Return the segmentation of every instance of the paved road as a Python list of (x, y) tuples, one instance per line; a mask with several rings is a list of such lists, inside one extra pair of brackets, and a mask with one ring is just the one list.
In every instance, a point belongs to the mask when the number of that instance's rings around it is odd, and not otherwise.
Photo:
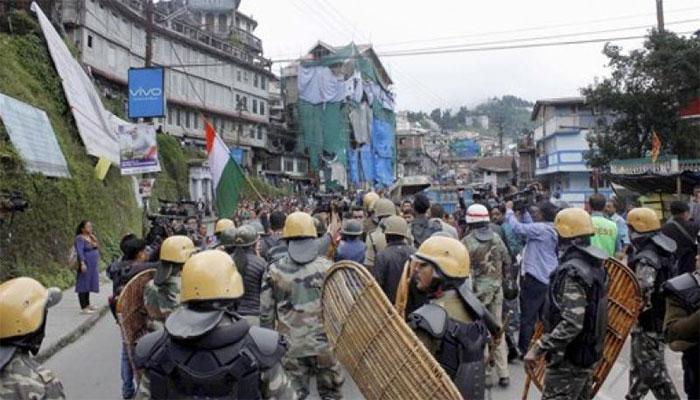
[[(98, 322), (96, 326), (80, 339), (59, 352), (46, 362), (46, 366), (55, 371), (62, 380), (69, 399), (89, 399), (96, 400), (120, 398), (120, 338), (118, 330), (111, 316), (107, 315)], [(609, 375), (603, 388), (596, 398), (603, 400), (624, 398), (628, 385), (629, 347), (625, 347), (615, 366)], [(524, 383), (524, 375), (522, 364), (518, 362), (510, 365), (512, 383), (506, 390), (495, 386), (491, 393), (490, 400), (509, 400), (520, 399)], [(682, 391), (680, 360), (677, 353), (667, 351), (666, 356), (670, 371), (678, 389)], [(361, 399), (362, 397), (353, 381), (348, 378), (344, 390), (345, 398), (350, 399)], [(539, 399), (539, 391), (532, 385), (528, 399)], [(646, 399), (654, 398), (650, 393)]]
[[(120, 357), (120, 334), (113, 318), (108, 314), (99, 321), (93, 328), (77, 341), (60, 351), (46, 362), (45, 366), (56, 372), (63, 383), (67, 398), (73, 400), (108, 400), (121, 399)], [(351, 379), (347, 379), (343, 391), (346, 399), (362, 399), (361, 394)]]

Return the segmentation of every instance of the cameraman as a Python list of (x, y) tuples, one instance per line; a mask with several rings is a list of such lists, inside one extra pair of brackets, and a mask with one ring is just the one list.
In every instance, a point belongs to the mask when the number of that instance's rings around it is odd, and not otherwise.
[(558, 237), (553, 225), (558, 209), (555, 205), (548, 201), (542, 202), (537, 206), (530, 207), (530, 211), (520, 210), (520, 220), (516, 217), (512, 201), (507, 201), (506, 206), (506, 221), (512, 228), (513, 232), (526, 240), (522, 262), (520, 299), (521, 319), (518, 348), (522, 354), (527, 353), (530, 341), (532, 337), (536, 321), (542, 318), (549, 281), (549, 274), (558, 266), (557, 251)]

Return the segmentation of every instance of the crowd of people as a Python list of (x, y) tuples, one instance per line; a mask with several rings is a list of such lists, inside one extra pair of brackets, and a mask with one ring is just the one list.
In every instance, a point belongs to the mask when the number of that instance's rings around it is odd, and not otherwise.
[[(680, 201), (671, 203), (672, 217), (662, 225), (655, 211), (641, 207), (627, 209), (597, 193), (588, 198), (585, 211), (536, 194), (482, 197), (467, 205), (460, 191), (460, 206), (453, 214), (421, 193), (397, 202), (374, 192), (314, 198), (288, 198), (276, 201), (241, 202), (235, 215), (217, 221), (211, 237), (196, 218), (185, 220), (181, 230), (162, 229), (142, 239), (131, 233), (121, 239), (122, 257), (107, 268), (114, 287), (111, 302), (116, 319), (116, 303), (133, 279), (149, 269), (154, 274), (143, 287), (143, 311), (147, 316), (146, 333), (134, 348), (123, 342), (121, 366), (122, 398), (306, 398), (310, 393), (310, 377), (315, 377), (320, 398), (341, 399), (344, 374), (323, 329), (321, 291), (325, 274), (335, 261), (353, 261), (365, 267), (466, 398), (484, 398), (485, 387), (510, 385), (510, 364), (519, 359), (531, 367), (541, 356), (546, 359), (543, 399), (589, 399), (594, 368), (601, 359), (607, 320), (608, 277), (602, 261), (612, 257), (625, 263), (635, 272), (644, 298), (644, 308), (632, 332), (630, 383), (627, 399), (643, 399), (650, 390), (657, 398), (680, 399), (664, 362), (664, 347), (683, 352), (684, 388), (688, 398), (699, 398), (700, 274), (697, 269), (699, 208)], [(1, 398), (62, 398), (60, 381), (30, 358), (42, 341), (46, 309), (57, 302), (55, 290), (47, 290), (31, 278), (19, 278), (0, 284), (0, 314), (13, 316), (0, 325)], [(79, 225), (77, 239), (82, 274), (91, 269), (90, 252), (99, 248), (88, 221)], [(91, 312), (84, 293), (93, 282), (87, 276), (78, 280), (82, 309)], [(532, 343), (537, 321), (544, 322), (545, 333)]]

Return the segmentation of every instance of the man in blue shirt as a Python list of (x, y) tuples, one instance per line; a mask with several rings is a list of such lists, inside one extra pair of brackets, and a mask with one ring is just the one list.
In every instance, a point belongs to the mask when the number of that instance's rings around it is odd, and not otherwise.
[(525, 239), (526, 242), (523, 255), (520, 288), (520, 304), (521, 310), (519, 339), (518, 347), (522, 354), (527, 353), (528, 347), (533, 334), (536, 321), (542, 317), (549, 281), (550, 273), (558, 266), (557, 249), (558, 236), (552, 224), (559, 209), (550, 202), (544, 202), (535, 207), (531, 207), (530, 211), (523, 211), (519, 220), (513, 210), (513, 203), (509, 201), (506, 205), (506, 222), (511, 226), (514, 233)]
[(604, 212), (608, 219), (615, 223), (617, 227), (617, 238), (618, 243), (616, 247), (619, 249), (615, 257), (622, 260), (624, 257), (630, 244), (629, 234), (627, 224), (624, 218), (617, 213), (617, 205), (615, 199), (609, 199), (606, 204)]

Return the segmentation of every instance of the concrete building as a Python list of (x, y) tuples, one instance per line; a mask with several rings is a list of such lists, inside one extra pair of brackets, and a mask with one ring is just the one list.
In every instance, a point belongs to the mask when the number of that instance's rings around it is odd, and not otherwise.
[[(271, 62), (262, 56), (262, 42), (253, 34), (258, 22), (238, 11), (239, 0), (165, 0), (155, 3), (152, 50), (153, 65), (166, 67), (167, 116), (154, 121), (165, 132), (179, 138), (183, 145), (203, 147), (205, 143), (203, 133), (205, 116), (229, 146), (242, 148), (244, 153), (242, 164), (249, 174), (259, 174), (267, 157), (268, 135), (270, 129), (268, 84), (274, 77), (270, 70)], [(109, 97), (125, 98), (129, 67), (144, 67), (146, 52), (146, 9), (142, 0), (58, 0), (57, 9), (63, 26), (78, 51), (80, 58)], [(201, 188), (194, 188), (192, 196), (203, 194)], [(201, 171), (193, 171), (194, 175), (201, 177)]]
[(493, 195), (497, 194), (497, 189), (512, 184), (513, 172), (513, 163), (517, 164), (517, 160), (512, 156), (497, 156), (495, 157), (488, 157), (480, 158), (473, 166), (473, 178), (474, 182), (478, 182), (491, 184)]
[(589, 149), (587, 134), (596, 128), (599, 119), (613, 120), (608, 113), (601, 113), (587, 105), (582, 97), (537, 100), (530, 118), (537, 124), (534, 133), (536, 160), (535, 178), (545, 184), (550, 190), (552, 194), (559, 194), (562, 200), (574, 206), (583, 206), (588, 196), (593, 193), (596, 185), (601, 193), (609, 195), (611, 190), (606, 182), (600, 181), (596, 183), (591, 180), (591, 171), (585, 160), (585, 154)]
[(409, 122), (406, 116), (406, 112), (398, 112), (396, 121), (397, 127), (396, 135), (397, 157), (397, 176), (400, 178), (418, 175), (431, 175), (435, 173), (437, 169), (437, 165), (436, 160), (429, 155), (425, 149), (425, 138), (428, 131)]

